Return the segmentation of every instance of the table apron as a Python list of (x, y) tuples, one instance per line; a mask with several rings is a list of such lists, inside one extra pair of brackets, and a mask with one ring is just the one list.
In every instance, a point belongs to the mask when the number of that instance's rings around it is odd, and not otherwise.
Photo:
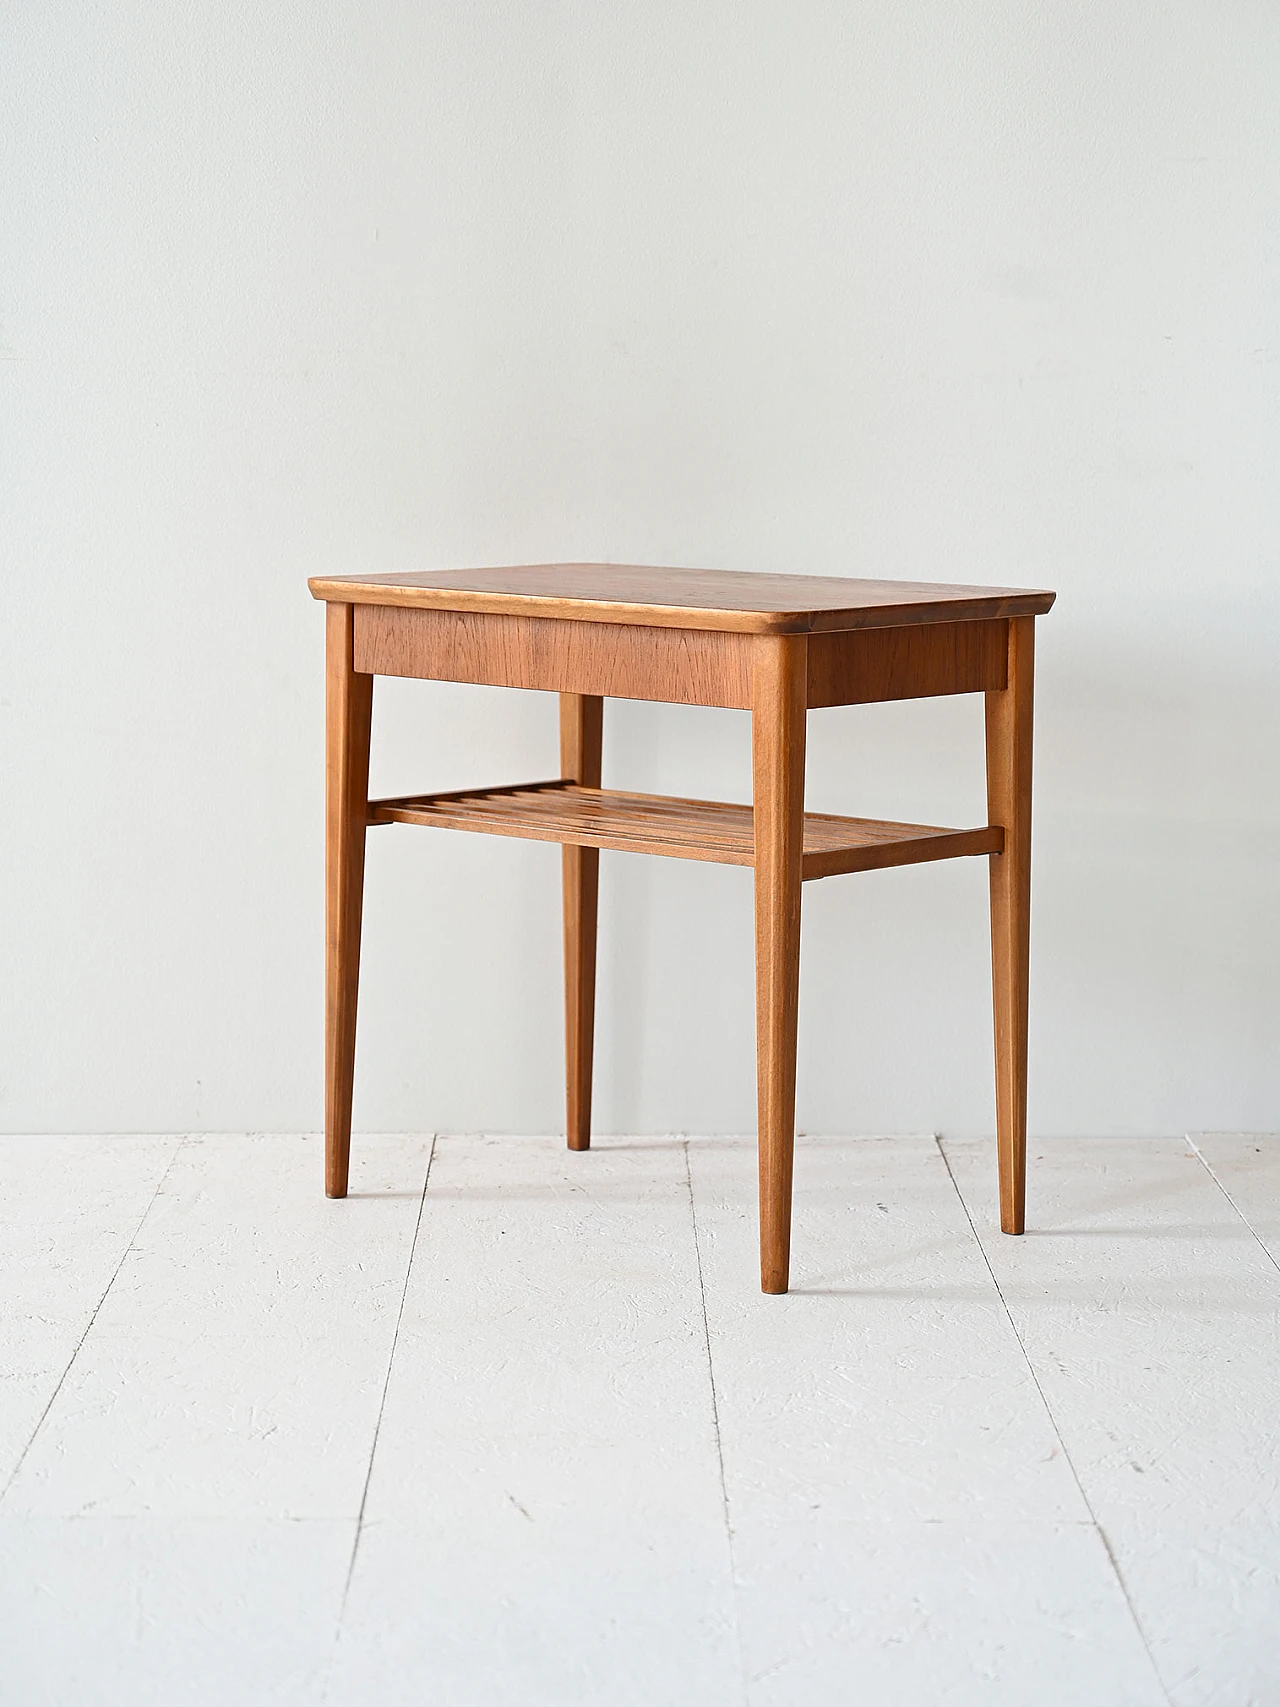
[(810, 634), (808, 641), (808, 708), (1003, 690), (1007, 684), (1008, 654), (1008, 620), (987, 619)]
[(451, 612), (409, 607), (358, 605), (354, 607), (354, 669), (363, 672), (611, 697), (747, 709), (751, 704), (751, 636), (728, 632), (677, 629), (500, 614)]
[[(752, 707), (753, 654), (769, 638), (724, 631), (667, 628), (555, 618), (358, 604), (353, 607), (353, 666), (357, 672), (611, 697), (745, 709)], [(1005, 689), (1007, 683), (1008, 621), (1001, 618), (816, 633), (806, 636), (808, 708)]]

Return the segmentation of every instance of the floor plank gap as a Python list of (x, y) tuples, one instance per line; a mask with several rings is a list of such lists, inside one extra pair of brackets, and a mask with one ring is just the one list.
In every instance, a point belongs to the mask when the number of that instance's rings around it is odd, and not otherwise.
[(747, 1702), (748, 1690), (745, 1660), (742, 1647), (737, 1597), (737, 1573), (734, 1558), (733, 1531), (725, 1472), (723, 1447), (715, 1382), (714, 1364), (706, 1302), (706, 1291), (698, 1229), (696, 1201), (689, 1158), (689, 1141), (686, 1136), (683, 1141), (685, 1170), (696, 1261), (712, 1418), (723, 1508), (725, 1534), (733, 1583), (734, 1638), (742, 1676), (743, 1700)]
[(344, 1584), (337, 1631), (340, 1637), (342, 1620), (345, 1614), (364, 1522), (370, 1483), (399, 1337), (418, 1239), (420, 1234), (436, 1139), (434, 1133), (427, 1158), (417, 1217), (405, 1267), (405, 1272), (377, 1415), (371, 1440), (368, 1462), (361, 1494), (350, 1558)]
[(1213, 1166), (1197, 1141), (1191, 1134), (1187, 1134), (1186, 1141), (1191, 1150), (1205, 1169), (1214, 1183), (1253, 1238), (1268, 1261), (1280, 1272), (1280, 1259), (1253, 1225), (1248, 1216)]

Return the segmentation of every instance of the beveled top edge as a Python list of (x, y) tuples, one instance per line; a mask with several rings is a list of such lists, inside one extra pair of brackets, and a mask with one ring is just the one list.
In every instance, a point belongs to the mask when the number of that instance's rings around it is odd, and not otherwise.
[(353, 576), (316, 576), (308, 582), (313, 596), (328, 601), (551, 617), (571, 620), (755, 633), (797, 633), (1042, 614), (1052, 606), (1056, 594), (1047, 590), (625, 565), (581, 563), (532, 565)]

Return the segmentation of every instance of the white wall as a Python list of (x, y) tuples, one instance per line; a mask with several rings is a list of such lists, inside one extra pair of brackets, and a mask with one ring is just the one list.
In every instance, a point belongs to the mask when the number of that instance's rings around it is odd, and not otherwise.
[[(602, 4), (589, 0), (73, 4), (10, 0), (0, 21), (0, 766), (0, 1126), (11, 1129), (313, 1128), (320, 1122), (322, 623), (305, 575), (569, 557), (1052, 585), (1060, 603), (1040, 626), (1031, 1125), (1041, 1135), (1280, 1125), (1277, 642), (1280, 637), (1280, 10), (1269, 0), (911, 3)], [(363, 1127), (555, 1130), (561, 1118), (557, 850), (395, 828), (371, 837), (356, 1122)], [(807, 1129), (986, 1131), (992, 1126), (984, 867), (977, 860), (806, 887), (799, 1120)], [(605, 855), (597, 1113), (602, 1129), (750, 1130), (754, 1093), (748, 872)], [(963, 824), (983, 818), (979, 701), (826, 711), (811, 718), (810, 805)], [(374, 784), (382, 791), (517, 779), (555, 769), (551, 698), (391, 682), (377, 690)], [(749, 733), (744, 715), (610, 704), (605, 780), (677, 793), (747, 797)]]

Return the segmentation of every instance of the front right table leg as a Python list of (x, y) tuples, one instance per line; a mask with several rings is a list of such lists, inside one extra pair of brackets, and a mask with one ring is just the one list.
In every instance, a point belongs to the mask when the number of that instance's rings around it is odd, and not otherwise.
[(794, 1136), (807, 693), (807, 636), (773, 635), (760, 638), (753, 647), (753, 791), (757, 1009), (758, 1139), (761, 1287), (766, 1294), (784, 1294), (788, 1288)]

